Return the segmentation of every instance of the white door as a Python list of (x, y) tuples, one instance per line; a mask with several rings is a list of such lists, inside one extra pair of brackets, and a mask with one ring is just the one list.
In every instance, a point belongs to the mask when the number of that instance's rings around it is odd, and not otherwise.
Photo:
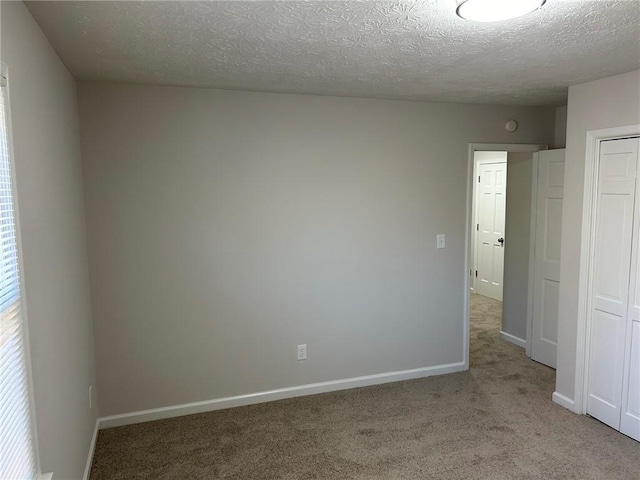
[(536, 222), (534, 243), (533, 306), (531, 353), (532, 359), (554, 368), (556, 367), (558, 319), (562, 213), (565, 158), (565, 149), (538, 152), (534, 157), (534, 163), (537, 155), (538, 173), (536, 208)]
[[(596, 204), (592, 277), (591, 281), (590, 310), (591, 329), (589, 353), (589, 370), (587, 404), (587, 413), (616, 429), (620, 429), (624, 380), (625, 353), (627, 330), (631, 330), (629, 323), (629, 301), (636, 176), (638, 157), (638, 138), (601, 142), (600, 160)], [(637, 408), (637, 399), (633, 399), (630, 406), (627, 401), (627, 410)]]
[(506, 195), (507, 163), (505, 161), (494, 163), (480, 163), (478, 171), (479, 176), (478, 193), (477, 259), (477, 280), (476, 285), (477, 293), (502, 302), (504, 266), (504, 242)]
[(625, 364), (623, 376), (623, 388), (622, 409), (620, 425), (620, 431), (640, 442), (640, 162), (636, 170), (636, 186), (634, 224), (633, 230), (630, 293), (626, 334), (625, 357)]

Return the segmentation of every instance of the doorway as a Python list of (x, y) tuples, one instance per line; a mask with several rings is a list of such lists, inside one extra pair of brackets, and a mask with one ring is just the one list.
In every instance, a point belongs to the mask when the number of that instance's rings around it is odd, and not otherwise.
[[(469, 323), (473, 338), (497, 338), (524, 348), (528, 357), (551, 368), (556, 368), (559, 290), (560, 243), (562, 219), (565, 149), (549, 150), (545, 147), (521, 145), (506, 145), (503, 150), (472, 150), (469, 157), (472, 164), (470, 251), (472, 268), (470, 272)], [(485, 172), (491, 174), (491, 179), (482, 179)], [(486, 288), (490, 282), (494, 288)], [(472, 341), (470, 333), (467, 342)]]
[[(533, 153), (548, 149), (547, 145), (515, 144), (471, 144), (469, 150), (469, 171), (467, 225), (468, 231), (467, 262), (468, 282), (465, 291), (465, 365), (470, 365), (469, 346), (472, 334), (475, 342), (479, 339), (500, 338), (523, 348), (527, 348), (530, 292), (528, 275), (531, 251), (529, 247), (532, 207)], [(514, 241), (510, 245), (510, 235)], [(508, 182), (507, 177), (515, 181)]]

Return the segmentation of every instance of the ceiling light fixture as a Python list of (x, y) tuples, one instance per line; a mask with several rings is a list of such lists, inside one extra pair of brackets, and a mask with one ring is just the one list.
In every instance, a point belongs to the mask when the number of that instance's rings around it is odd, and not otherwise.
[(473, 21), (484, 22), (491, 22), (507, 20), (528, 14), (542, 7), (546, 0), (458, 0), (457, 15), (464, 19)]

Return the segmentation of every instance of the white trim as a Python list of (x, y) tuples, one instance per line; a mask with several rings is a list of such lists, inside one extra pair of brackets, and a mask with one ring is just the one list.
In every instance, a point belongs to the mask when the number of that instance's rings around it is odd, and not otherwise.
[(511, 343), (519, 347), (526, 349), (527, 345), (527, 344), (526, 340), (520, 338), (510, 334), (503, 331), (500, 331), (500, 337), (507, 342)]
[(550, 146), (541, 144), (500, 144), (470, 143), (468, 151), (468, 171), (466, 225), (465, 233), (466, 237), (464, 271), (463, 306), (463, 317), (464, 321), (463, 330), (463, 359), (466, 371), (469, 367), (469, 318), (470, 312), (469, 308), (470, 302), (470, 253), (472, 246), (472, 211), (474, 168), (474, 151), (536, 152), (542, 150), (547, 150)]
[(473, 247), (473, 240), (471, 226), (473, 219), (474, 178), (475, 173), (474, 170), (474, 149), (473, 144), (469, 144), (469, 156), (467, 177), (467, 192), (465, 234), (467, 241), (465, 245), (464, 280), (463, 311), (463, 356), (464, 370), (469, 370), (469, 325), (470, 305), (471, 287), (473, 286), (471, 280), (470, 252)]
[(87, 457), (83, 478), (85, 480), (89, 480), (92, 464), (95, 449), (99, 427), (99, 419), (96, 420), (93, 433)]
[(578, 312), (576, 330), (576, 360), (575, 365), (574, 404), (571, 409), (577, 413), (586, 414), (587, 410), (588, 369), (590, 328), (590, 296), (592, 276), (591, 271), (591, 260), (593, 255), (594, 219), (600, 152), (600, 145), (602, 141), (636, 136), (640, 135), (640, 124), (587, 131), (586, 139), (585, 172), (583, 200), (582, 228), (578, 291)]
[(561, 406), (570, 410), (575, 411), (575, 404), (573, 400), (563, 395), (556, 391), (553, 391), (552, 398), (553, 402)]
[(525, 354), (531, 358), (532, 342), (533, 309), (534, 289), (535, 259), (535, 243), (537, 223), (537, 203), (538, 185), (539, 163), (539, 153), (535, 152), (532, 159), (532, 182), (530, 231), (529, 258), (528, 292), (527, 299), (527, 313)]
[(53, 472), (48, 472), (50, 473), (44, 473), (36, 475), (36, 480), (52, 480), (53, 476)]
[(349, 389), (412, 379), (459, 372), (465, 370), (463, 361), (456, 363), (378, 374), (350, 378), (304, 385), (209, 400), (121, 414), (103, 417), (99, 419), (98, 428), (102, 429), (205, 412), (303, 396)]

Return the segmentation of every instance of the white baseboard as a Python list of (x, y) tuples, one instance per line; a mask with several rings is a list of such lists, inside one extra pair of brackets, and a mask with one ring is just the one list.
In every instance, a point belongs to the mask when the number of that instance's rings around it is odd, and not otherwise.
[(575, 412), (575, 405), (574, 400), (567, 397), (561, 394), (556, 391), (552, 395), (552, 400), (557, 404), (563, 407)]
[(99, 423), (100, 419), (96, 419), (95, 425), (88, 454), (83, 479), (88, 480), (90, 475), (93, 457), (96, 444), (97, 436), (99, 427)]
[(515, 345), (526, 349), (526, 340), (520, 338), (507, 333), (503, 331), (500, 331), (500, 337), (504, 340)]
[(102, 429), (205, 412), (284, 399), (367, 386), (458, 372), (465, 370), (464, 362), (443, 365), (357, 377), (277, 389), (267, 391), (171, 406), (103, 417), (99, 419), (98, 428)]

